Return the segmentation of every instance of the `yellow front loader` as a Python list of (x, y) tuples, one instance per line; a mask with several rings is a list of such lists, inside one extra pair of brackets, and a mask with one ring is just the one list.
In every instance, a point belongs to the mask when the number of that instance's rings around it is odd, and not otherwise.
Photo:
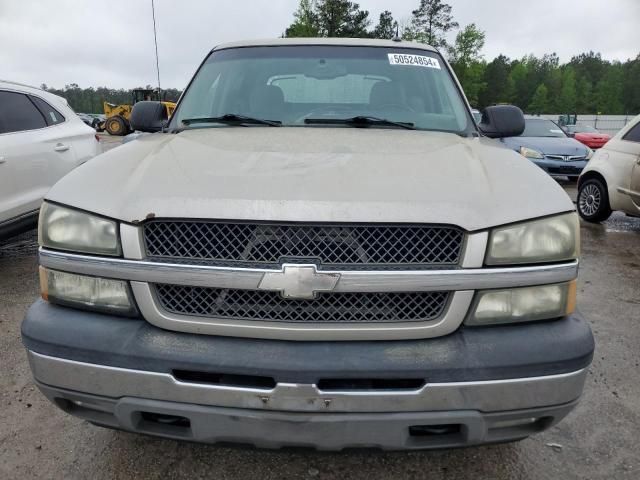
[[(132, 104), (123, 104), (117, 105), (104, 101), (103, 105), (105, 117), (104, 122), (99, 126), (99, 130), (106, 130), (110, 135), (123, 136), (132, 132), (129, 121), (133, 107), (137, 102), (148, 100), (159, 101), (160, 97), (157, 90), (147, 89), (133, 89), (133, 95)], [(167, 110), (167, 116), (170, 117), (175, 109), (177, 103), (173, 102), (163, 101), (163, 104)]]

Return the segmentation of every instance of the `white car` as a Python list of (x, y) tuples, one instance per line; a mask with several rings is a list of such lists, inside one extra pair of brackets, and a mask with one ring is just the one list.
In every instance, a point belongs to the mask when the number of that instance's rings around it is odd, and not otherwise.
[(586, 167), (579, 179), (578, 188), (578, 212), (584, 220), (591, 222), (601, 222), (607, 219), (614, 210), (622, 211), (631, 216), (640, 216), (640, 114), (601, 148), (596, 153)]
[(100, 146), (94, 130), (83, 123), (63, 98), (34, 87), (0, 80), (0, 238), (7, 237), (36, 225), (40, 204), (47, 191), (61, 178), (76, 167), (100, 153)]

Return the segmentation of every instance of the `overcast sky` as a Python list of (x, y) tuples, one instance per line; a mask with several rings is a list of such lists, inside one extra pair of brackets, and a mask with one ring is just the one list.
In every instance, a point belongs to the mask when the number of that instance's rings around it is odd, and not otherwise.
[[(83, 87), (104, 85), (115, 88), (127, 88), (156, 83), (151, 6), (151, 0), (118, 0), (100, 1), (78, 0), (0, 0), (0, 78), (38, 85), (44, 83), (57, 88), (74, 82)], [(453, 7), (453, 15), (461, 26), (474, 22), (487, 33), (484, 55), (489, 60), (501, 53), (516, 59), (528, 53), (539, 55), (556, 51), (562, 61), (568, 61), (573, 55), (592, 50), (600, 52), (607, 59), (626, 60), (640, 53), (640, 0), (447, 0)], [(279, 37), (290, 22), (299, 0), (155, 0), (162, 86), (183, 88), (208, 51), (217, 44), (240, 39)], [(361, 8), (368, 9), (374, 22), (382, 10), (390, 9), (397, 20), (407, 20), (420, 0), (360, 0)]]

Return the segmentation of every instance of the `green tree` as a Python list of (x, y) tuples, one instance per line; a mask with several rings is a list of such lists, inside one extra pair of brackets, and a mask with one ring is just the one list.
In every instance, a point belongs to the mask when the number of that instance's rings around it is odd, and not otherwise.
[(455, 43), (451, 51), (451, 60), (452, 66), (457, 64), (463, 66), (468, 65), (472, 62), (482, 60), (481, 51), (485, 44), (485, 40), (486, 36), (484, 31), (480, 30), (474, 23), (468, 25), (456, 35)]
[(530, 101), (532, 95), (529, 92), (527, 83), (527, 79), (529, 76), (529, 71), (527, 63), (524, 58), (513, 63), (509, 78), (509, 82), (512, 86), (511, 97), (511, 101), (516, 105), (525, 110)]
[(484, 73), (486, 66), (482, 59), (481, 51), (485, 43), (485, 32), (481, 31), (475, 24), (470, 24), (457, 34), (455, 42), (450, 52), (451, 64), (462, 86), (469, 101), (473, 105), (478, 105), (480, 93), (485, 88)]
[(477, 107), (479, 104), (479, 100), (481, 93), (487, 88), (487, 84), (484, 81), (484, 74), (486, 67), (486, 62), (482, 61), (473, 61), (468, 67), (461, 82), (463, 89), (468, 100), (473, 106)]
[(316, 12), (316, 4), (315, 0), (301, 0), (297, 10), (294, 14), (294, 22), (286, 29), (285, 34), (286, 37), (317, 37), (319, 34), (318, 18)]
[(640, 54), (633, 60), (627, 61), (624, 65), (624, 78), (623, 91), (622, 95), (624, 104), (624, 113), (629, 114), (640, 113)]
[(505, 89), (499, 92), (498, 103), (514, 103), (514, 99), (516, 95), (516, 86), (513, 78), (511, 76), (507, 77), (507, 81)]
[(624, 105), (622, 99), (624, 88), (624, 71), (620, 63), (615, 63), (608, 68), (601, 80), (597, 83), (594, 94), (595, 98), (596, 113), (609, 114), (613, 115), (620, 114), (624, 114)]
[(567, 65), (562, 72), (562, 83), (559, 97), (556, 103), (555, 111), (558, 113), (577, 113), (577, 89), (575, 71), (571, 65)]
[(544, 84), (540, 84), (536, 90), (527, 109), (529, 113), (535, 114), (539, 114), (546, 113), (548, 108), (548, 89)]
[(398, 23), (394, 21), (391, 11), (386, 10), (380, 14), (379, 21), (371, 33), (372, 38), (385, 39), (393, 39), (396, 35)]
[(601, 54), (591, 51), (573, 57), (570, 62), (576, 73), (576, 78), (585, 78), (593, 85), (598, 83), (606, 73), (608, 62), (602, 59)]
[(576, 111), (579, 113), (595, 113), (593, 94), (593, 88), (591, 82), (585, 77), (578, 79), (576, 86)]
[(513, 62), (511, 76), (513, 83), (514, 92), (513, 99), (514, 103), (524, 109), (527, 108), (540, 84), (544, 84), (547, 89), (547, 95), (550, 96), (550, 88), (553, 91), (554, 99), (559, 93), (561, 78), (555, 71), (559, 65), (559, 60), (556, 54), (545, 54), (541, 59), (532, 55), (528, 55), (519, 60)]
[(511, 67), (511, 62), (506, 56), (500, 55), (486, 65), (484, 72), (483, 81), (485, 85), (479, 95), (478, 107), (481, 108), (500, 103), (510, 103), (513, 99), (514, 92), (515, 88), (513, 79), (510, 77)]
[(451, 14), (452, 8), (449, 4), (441, 2), (443, 0), (421, 0), (418, 8), (412, 12), (412, 17), (410, 25), (404, 32), (403, 37), (407, 40), (411, 40), (428, 44), (436, 48), (445, 49), (447, 48), (446, 34), (459, 26)]
[(361, 10), (359, 4), (345, 0), (319, 0), (315, 9), (318, 21), (318, 25), (319, 35), (325, 37), (356, 37), (364, 38), (369, 36), (367, 29), (370, 23), (369, 18), (369, 12), (365, 10)]
[(557, 113), (561, 112), (564, 113), (564, 108), (561, 104), (561, 97), (563, 82), (563, 74), (560, 68), (556, 66), (550, 69), (544, 74), (541, 77), (548, 90), (548, 96), (549, 102), (547, 106), (548, 111), (544, 113)]

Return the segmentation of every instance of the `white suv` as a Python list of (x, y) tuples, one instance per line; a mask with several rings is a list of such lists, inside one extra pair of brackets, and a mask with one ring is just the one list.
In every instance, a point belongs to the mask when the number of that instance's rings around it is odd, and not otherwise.
[(9, 236), (35, 225), (41, 201), (51, 186), (73, 169), (98, 154), (100, 147), (94, 130), (84, 124), (68, 105), (65, 99), (33, 87), (0, 80), (0, 238)]

